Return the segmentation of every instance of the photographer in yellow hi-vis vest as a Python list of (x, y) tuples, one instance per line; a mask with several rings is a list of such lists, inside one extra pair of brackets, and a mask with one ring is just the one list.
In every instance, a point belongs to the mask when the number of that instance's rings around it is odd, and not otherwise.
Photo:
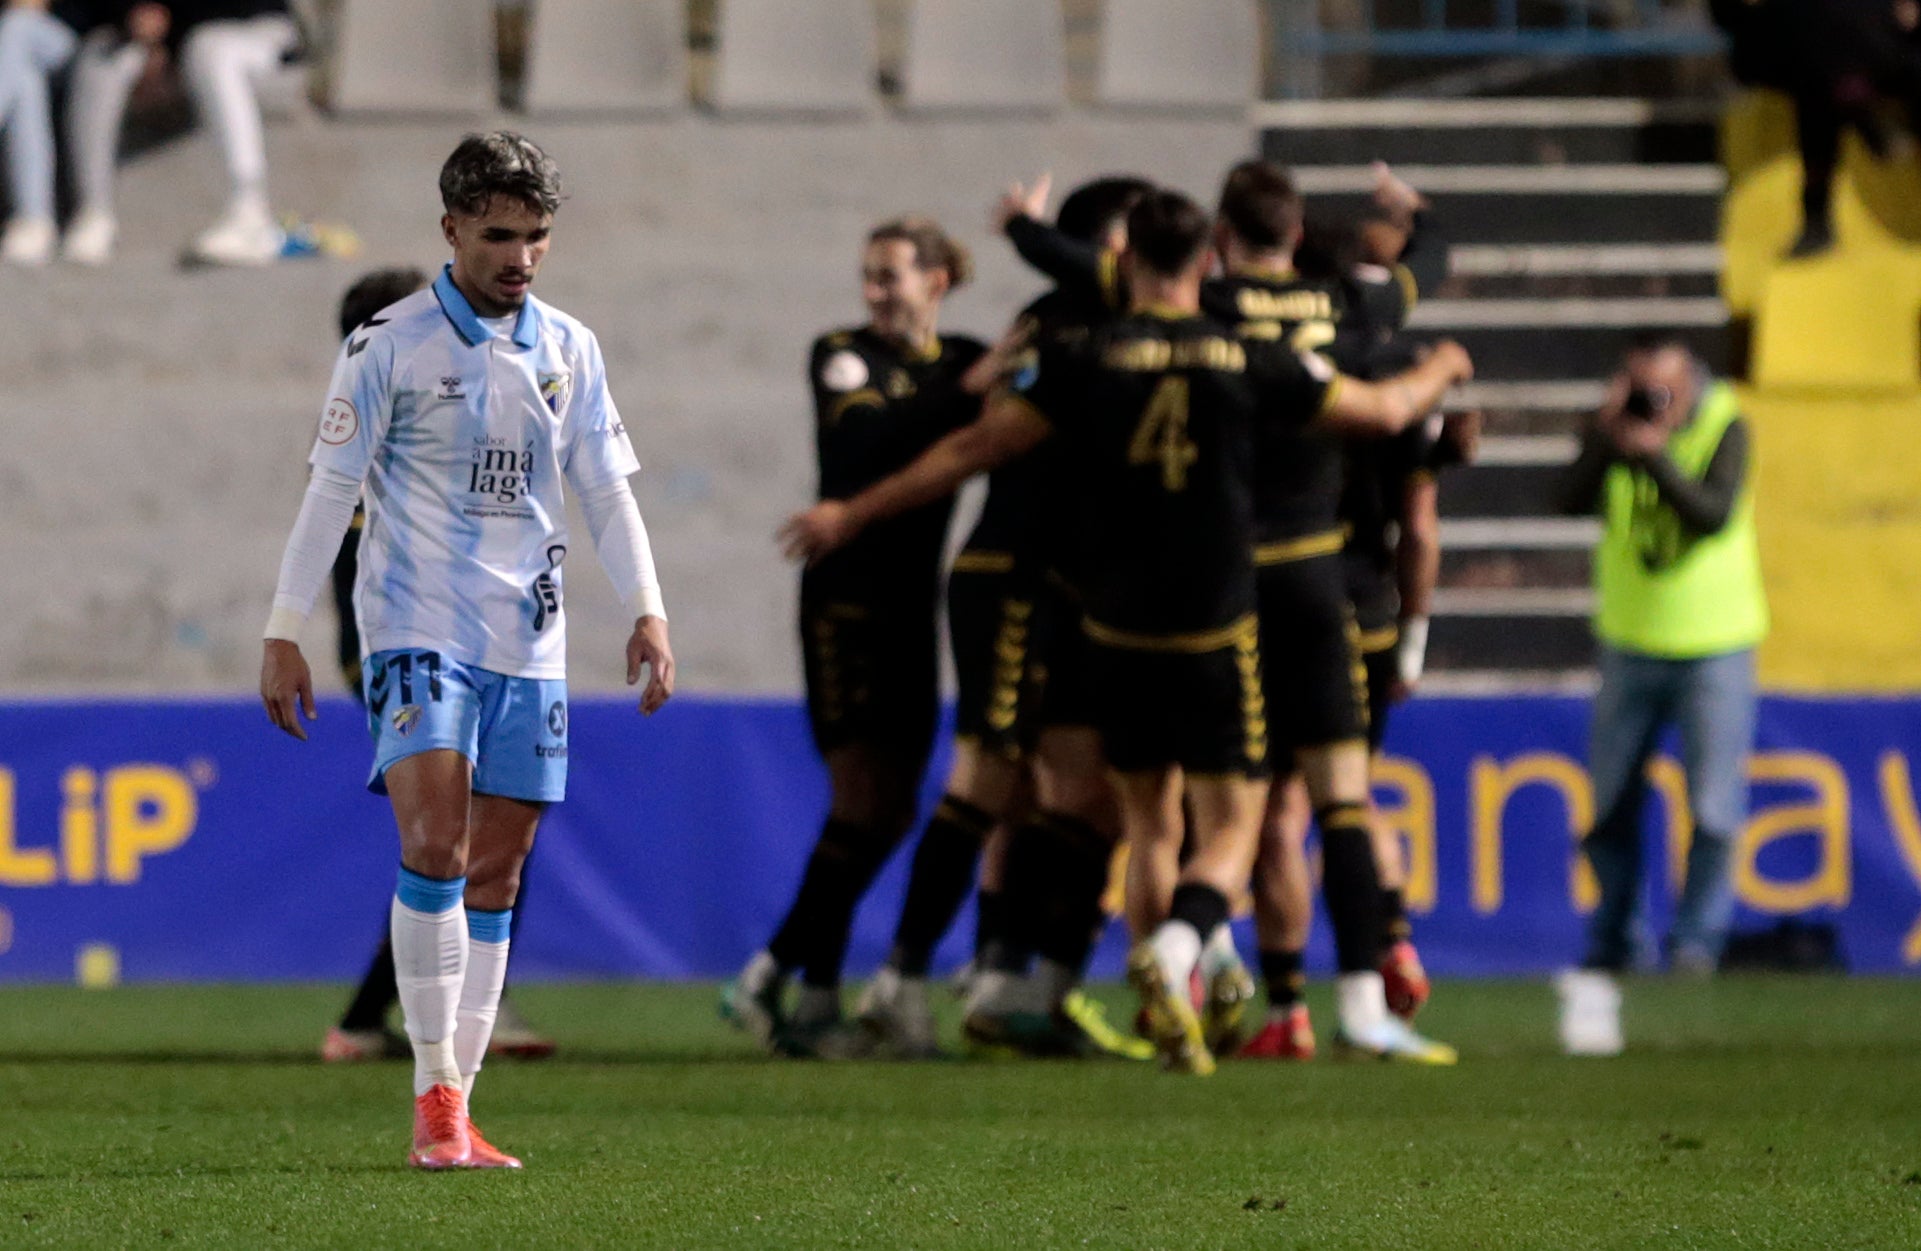
[(1707, 975), (1717, 964), (1732, 908), (1729, 856), (1747, 811), (1746, 759), (1752, 747), (1756, 706), (1755, 650), (1768, 625), (1753, 518), (1748, 430), (1730, 385), (1714, 378), (1684, 342), (1658, 338), (1630, 349), (1568, 475), (1567, 511), (1600, 511), (1604, 529), (1595, 556), (1600, 683), (1592, 718), (1590, 760), (1597, 820), (1582, 846), (1601, 888), (1581, 967), (1560, 979), (1562, 1042), (1574, 1054), (1616, 1054), (1622, 1047), (1616, 974), (1636, 964), (1644, 858), (1640, 819), (1646, 788), (1643, 773), (1664, 727), (1679, 729), (1694, 832), (1667, 946), (1672, 969)]

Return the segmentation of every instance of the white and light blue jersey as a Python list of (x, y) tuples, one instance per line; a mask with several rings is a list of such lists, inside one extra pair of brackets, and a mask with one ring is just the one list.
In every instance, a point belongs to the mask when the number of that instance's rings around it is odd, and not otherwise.
[(385, 309), (344, 343), (309, 463), (365, 482), (366, 513), (355, 598), (364, 656), (395, 649), (434, 649), (470, 666), (518, 677), (557, 678), (565, 676), (563, 562), (569, 547), (562, 479), (585, 493), (632, 474), (639, 466), (607, 386), (599, 344), (579, 321), (529, 296), (504, 335), (484, 324), (453, 283), (449, 267), (431, 286)]

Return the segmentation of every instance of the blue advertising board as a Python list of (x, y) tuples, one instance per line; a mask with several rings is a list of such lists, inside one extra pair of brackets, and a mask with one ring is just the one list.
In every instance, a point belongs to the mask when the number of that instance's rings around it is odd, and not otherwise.
[[(386, 803), (363, 789), (371, 748), (355, 707), (329, 700), (307, 744), (276, 734), (251, 699), (0, 702), (0, 981), (195, 981), (347, 979), (358, 974), (384, 926), (398, 849)], [(626, 701), (581, 698), (573, 704), (570, 799), (549, 813), (530, 871), (516, 955), (516, 978), (690, 978), (728, 975), (767, 937), (790, 898), (824, 810), (825, 782), (797, 703), (679, 697), (661, 716), (643, 721)], [(1575, 835), (1592, 819), (1592, 795), (1583, 766), (1587, 704), (1573, 697), (1420, 698), (1396, 714), (1377, 795), (1410, 851), (1409, 899), (1425, 961), (1440, 976), (1540, 973), (1573, 959), (1592, 889), (1575, 854)], [(1788, 914), (1833, 923), (1851, 968), (1886, 972), (1921, 967), (1921, 826), (1913, 770), (1921, 749), (1921, 699), (1859, 700), (1764, 698), (1751, 770), (1754, 810), (1735, 857), (1739, 928), (1763, 927)], [(1662, 924), (1688, 832), (1680, 771), (1670, 754), (1655, 761), (1649, 819), (1652, 922)], [(861, 909), (849, 972), (870, 970), (888, 948), (909, 856), (898, 854)], [(964, 960), (971, 921), (965, 916), (941, 952), (944, 965)], [(1116, 926), (1102, 946), (1098, 969), (1116, 970), (1123, 941)], [(1311, 962), (1327, 963), (1326, 937), (1318, 928)], [(930, 775), (929, 800), (937, 795), (943, 760)]]

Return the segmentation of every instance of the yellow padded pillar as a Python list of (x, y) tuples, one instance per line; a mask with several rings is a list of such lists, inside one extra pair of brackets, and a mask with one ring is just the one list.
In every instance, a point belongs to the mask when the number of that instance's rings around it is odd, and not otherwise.
[[(1786, 96), (1770, 91), (1746, 91), (1731, 101), (1720, 119), (1720, 148), (1730, 187), (1723, 201), (1721, 236), (1724, 254), (1722, 296), (1736, 316), (1758, 314), (1766, 296), (1769, 280), (1800, 231), (1802, 172), (1796, 145), (1792, 105)], [(1851, 132), (1845, 136), (1833, 192), (1833, 213), (1840, 255), (1901, 250), (1921, 243), (1921, 163), (1912, 152), (1890, 162), (1877, 161)]]
[(1752, 378), (1759, 387), (1861, 391), (1906, 390), (1921, 385), (1921, 249), (1891, 248), (1838, 250), (1820, 258), (1775, 265), (1766, 276), (1755, 317)]
[(1752, 425), (1757, 523), (1773, 628), (1759, 653), (1761, 682), (1770, 689), (1817, 693), (1888, 693), (1921, 690), (1921, 579), (1912, 574), (1921, 567), (1921, 459), (1905, 451), (1911, 432), (1921, 431), (1921, 389), (1902, 394), (1858, 395), (1772, 391), (1744, 392), (1742, 409)]

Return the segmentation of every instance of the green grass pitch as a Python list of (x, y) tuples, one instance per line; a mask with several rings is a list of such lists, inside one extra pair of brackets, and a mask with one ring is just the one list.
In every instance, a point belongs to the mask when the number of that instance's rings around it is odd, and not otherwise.
[[(714, 1018), (712, 987), (530, 986), (521, 1005), (562, 1040), (562, 1056), (542, 1063), (494, 1062), (481, 1077), (476, 1112), (492, 1140), (527, 1159), (523, 1174), (418, 1175), (405, 1169), (409, 1070), (399, 1063), (322, 1069), (312, 1052), (341, 995), (335, 988), (0, 989), (0, 1247), (265, 1246), (448, 1248), (631, 1246), (1385, 1248), (1921, 1248), (1921, 981), (1740, 978), (1715, 982), (1641, 981), (1628, 986), (1630, 1054), (1617, 1060), (1568, 1061), (1554, 1053), (1551, 992), (1543, 983), (1442, 983), (1423, 1025), (1464, 1052), (1454, 1071), (1320, 1060), (1304, 1067), (1231, 1062), (1206, 1081), (1116, 1063), (805, 1064), (764, 1060)], [(1312, 1000), (1324, 1033), (1332, 1013), (1321, 996)]]

